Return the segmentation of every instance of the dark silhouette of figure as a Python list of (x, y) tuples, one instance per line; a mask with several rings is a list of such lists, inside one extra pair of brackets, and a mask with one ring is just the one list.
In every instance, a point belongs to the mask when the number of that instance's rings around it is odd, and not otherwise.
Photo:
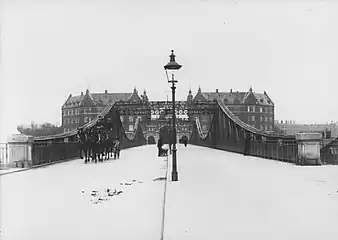
[(170, 138), (169, 147), (169, 153), (172, 154), (172, 140)]
[(183, 141), (185, 147), (187, 147), (188, 141), (188, 139), (186, 138), (184, 138)]
[(245, 142), (244, 151), (244, 155), (248, 155), (250, 152), (250, 145), (251, 137), (250, 133), (246, 133), (245, 136)]
[(163, 144), (162, 140), (160, 137), (157, 144), (158, 150), (158, 156), (160, 157), (161, 156), (161, 152)]
[(118, 138), (117, 138), (114, 145), (114, 159), (118, 158), (119, 160), (120, 154), (120, 143)]

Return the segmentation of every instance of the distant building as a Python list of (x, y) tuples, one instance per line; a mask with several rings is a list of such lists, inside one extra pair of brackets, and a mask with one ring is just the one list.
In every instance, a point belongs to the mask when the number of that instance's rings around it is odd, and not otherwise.
[[(69, 95), (68, 99), (65, 102), (62, 107), (62, 127), (64, 128), (64, 132), (72, 131), (78, 127), (90, 122), (92, 120), (96, 118), (111, 101), (149, 101), (145, 90), (143, 95), (139, 96), (135, 87), (133, 93), (109, 93), (106, 89), (104, 93), (90, 93), (87, 88), (85, 95), (82, 91), (81, 95), (75, 96)], [(124, 116), (120, 118), (122, 122), (126, 131), (132, 132), (134, 130), (134, 126), (137, 116)]]
[[(255, 93), (250, 86), (249, 91), (245, 92), (233, 92), (232, 89), (228, 92), (219, 92), (217, 88), (215, 92), (202, 92), (200, 87), (197, 93), (193, 98), (190, 90), (186, 101), (212, 101), (216, 99), (223, 101), (223, 102), (234, 115), (244, 122), (258, 129), (268, 131), (272, 131), (274, 128), (274, 104), (273, 102), (266, 92), (262, 93)], [(209, 121), (207, 116), (201, 116), (201, 124), (204, 125)]]
[(294, 135), (295, 133), (304, 132), (322, 132), (325, 136), (323, 137), (337, 137), (338, 135), (338, 124), (334, 122), (325, 124), (303, 124), (295, 123), (295, 121), (292, 121), (282, 120), (280, 121), (276, 121), (275, 126), (282, 130), (283, 131), (285, 135)]

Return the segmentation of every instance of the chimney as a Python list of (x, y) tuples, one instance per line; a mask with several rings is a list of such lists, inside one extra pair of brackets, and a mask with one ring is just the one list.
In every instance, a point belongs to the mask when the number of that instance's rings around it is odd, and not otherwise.
[(81, 92), (81, 96), (83, 96), (83, 92)]
[(105, 90), (105, 94), (109, 93), (107, 92), (109, 91)]
[(232, 93), (232, 89), (230, 89), (230, 93)]
[(216, 89), (216, 93), (218, 93), (218, 89)]

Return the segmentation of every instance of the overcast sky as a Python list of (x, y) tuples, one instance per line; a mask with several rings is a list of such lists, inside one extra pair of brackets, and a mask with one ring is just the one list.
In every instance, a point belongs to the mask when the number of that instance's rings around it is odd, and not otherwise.
[(174, 49), (179, 63), (184, 65), (178, 74), (177, 98), (182, 100), (186, 98), (190, 86), (194, 95), (200, 85), (203, 91), (213, 91), (217, 88), (221, 91), (247, 91), (251, 85), (254, 91), (261, 92), (266, 91), (275, 103), (275, 118), (293, 120), (304, 123), (325, 122), (338, 119), (338, 1), (282, 0), (251, 1), (213, 0), (208, 1), (178, 0), (163, 1), (157, 0), (120, 0), (2, 0), (1, 18), (1, 134), (15, 129), (17, 124), (33, 121), (38, 123), (49, 122), (61, 124), (61, 106), (70, 93), (76, 95), (88, 88), (92, 92), (102, 92), (106, 89), (110, 92), (132, 92), (135, 85), (140, 94), (145, 88), (151, 101), (165, 99), (170, 92), (163, 67), (169, 60), (170, 49)]

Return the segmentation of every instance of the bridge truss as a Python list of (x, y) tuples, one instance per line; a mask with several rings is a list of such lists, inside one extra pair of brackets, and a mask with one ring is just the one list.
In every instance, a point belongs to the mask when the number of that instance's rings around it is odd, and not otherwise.
[[(294, 163), (297, 164), (302, 164), (297, 157), (298, 149), (295, 137), (272, 135), (264, 131), (259, 130), (239, 120), (225, 105), (222, 101), (194, 102), (182, 102), (178, 101), (176, 103), (176, 115), (185, 114), (189, 116), (193, 126), (190, 138), (190, 143), (192, 144), (235, 152), (243, 154)], [(111, 124), (117, 136), (120, 136), (122, 148), (138, 146), (145, 143), (145, 136), (139, 120), (135, 127), (134, 132), (127, 135), (121, 123), (120, 116), (125, 115), (150, 116), (153, 115), (172, 115), (172, 102), (168, 101), (132, 102), (121, 102), (110, 102), (98, 118), (83, 126), (83, 128), (90, 128), (99, 123), (104, 125)], [(44, 137), (39, 137), (34, 139), (34, 143), (60, 143), (65, 144), (76, 141), (77, 130), (72, 132)], [(207, 132), (202, 131), (198, 116), (202, 115), (212, 115), (209, 128)], [(71, 145), (64, 145), (65, 148)], [(52, 151), (50, 147), (47, 151)], [(63, 150), (64, 153), (68, 151)]]

